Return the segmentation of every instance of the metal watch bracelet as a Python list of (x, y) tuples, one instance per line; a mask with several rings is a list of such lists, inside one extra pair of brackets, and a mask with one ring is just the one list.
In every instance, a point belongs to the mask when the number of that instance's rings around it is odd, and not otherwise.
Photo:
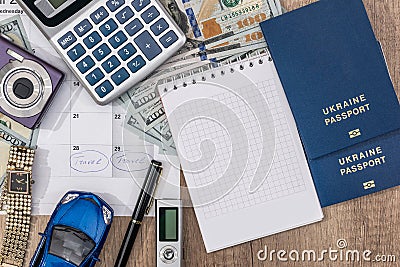
[(25, 255), (27, 248), (30, 228), (31, 210), (31, 200), (32, 167), (35, 151), (32, 149), (24, 147), (12, 146), (9, 152), (9, 158), (7, 166), (7, 175), (3, 190), (3, 200), (7, 210), (6, 223), (0, 255), (0, 266), (11, 267), (22, 267), (24, 262)]

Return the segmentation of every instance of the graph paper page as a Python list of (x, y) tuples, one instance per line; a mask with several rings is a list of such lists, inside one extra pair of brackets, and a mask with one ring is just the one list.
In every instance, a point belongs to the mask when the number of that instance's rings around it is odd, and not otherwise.
[(167, 114), (178, 153), (207, 251), (210, 252), (306, 224), (321, 220), (323, 216), (293, 118), (282, 88), (274, 70), (274, 65), (265, 56), (244, 62), (216, 69), (159, 86), (160, 93)]

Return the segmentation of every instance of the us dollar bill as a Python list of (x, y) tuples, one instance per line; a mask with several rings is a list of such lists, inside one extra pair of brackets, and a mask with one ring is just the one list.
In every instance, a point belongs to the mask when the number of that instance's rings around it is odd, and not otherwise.
[(11, 17), (4, 20), (0, 21), (0, 33), (10, 38), (16, 44), (21, 47), (25, 48), (30, 51), (32, 51), (32, 48), (29, 41), (28, 42), (27, 34), (24, 27), (21, 19), (19, 15), (18, 15)]
[(153, 81), (146, 83), (148, 84), (142, 84), (144, 85), (137, 88), (135, 89), (137, 90), (128, 91), (127, 93), (131, 101), (133, 107), (136, 112), (139, 112), (145, 109), (154, 104), (154, 102), (159, 100), (160, 98), (157, 88), (157, 81), (153, 80)]
[(186, 49), (186, 51), (181, 51), (166, 61), (166, 64), (169, 64), (173, 62), (179, 62), (192, 58), (198, 57), (202, 53), (207, 53), (212, 54), (214, 50), (219, 52), (246, 47), (250, 50), (252, 45), (264, 44), (265, 47), (266, 45), (263, 34), (261, 29), (258, 25), (258, 27), (244, 31), (238, 34), (232, 36), (228, 36), (224, 39), (219, 40), (214, 42), (202, 45), (195, 47), (191, 49)]
[(269, 0), (194, 0), (185, 2), (184, 6), (188, 19), (193, 31), (194, 39), (199, 40), (206, 40), (220, 36), (228, 33), (232, 35), (242, 32), (249, 29), (257, 27), (260, 22), (261, 22), (274, 16), (273, 15)]

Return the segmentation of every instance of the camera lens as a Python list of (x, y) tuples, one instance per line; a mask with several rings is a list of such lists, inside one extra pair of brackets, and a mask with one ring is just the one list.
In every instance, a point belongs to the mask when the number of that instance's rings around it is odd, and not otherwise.
[(28, 99), (32, 94), (34, 90), (34, 86), (32, 82), (29, 79), (25, 78), (20, 78), (16, 80), (13, 85), (13, 92), (17, 98), (18, 97), (20, 99)]

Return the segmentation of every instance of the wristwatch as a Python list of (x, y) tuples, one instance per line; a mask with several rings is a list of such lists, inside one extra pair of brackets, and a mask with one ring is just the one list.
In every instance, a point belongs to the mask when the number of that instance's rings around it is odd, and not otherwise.
[(22, 267), (24, 262), (25, 254), (27, 247), (30, 228), (31, 202), (32, 167), (34, 158), (35, 150), (29, 148), (16, 146), (11, 146), (9, 154), (9, 158), (7, 166), (7, 176), (3, 190), (3, 200), (7, 210), (6, 223), (0, 256), (0, 266), (9, 267)]

